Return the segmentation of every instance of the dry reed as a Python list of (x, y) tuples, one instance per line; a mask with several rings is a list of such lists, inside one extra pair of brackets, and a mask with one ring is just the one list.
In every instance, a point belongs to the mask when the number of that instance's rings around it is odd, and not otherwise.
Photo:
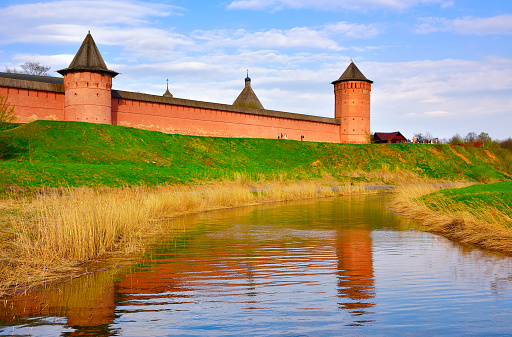
[[(240, 182), (208, 184), (189, 186), (146, 187), (111, 189), (94, 189), (88, 188), (62, 189), (42, 191), (36, 197), (17, 200), (11, 208), (21, 210), (3, 219), (8, 230), (3, 236), (3, 246), (0, 254), (0, 296), (6, 293), (25, 289), (43, 283), (86, 273), (91, 266), (88, 262), (125, 255), (133, 257), (134, 253), (142, 251), (148, 238), (154, 237), (163, 232), (162, 223), (155, 220), (211, 210), (236, 207), (260, 203), (368, 192), (364, 186), (342, 186), (335, 188), (323, 181), (309, 182), (273, 182), (256, 184), (238, 181)], [(103, 262), (93, 267), (104, 266)]]
[[(470, 206), (444, 199), (432, 200), (424, 201), (420, 197), (446, 187), (442, 185), (410, 185), (397, 188), (392, 205), (393, 209), (400, 215), (419, 220), (427, 231), (444, 236), (454, 241), (508, 254), (512, 254), (512, 219), (507, 211), (496, 207), (475, 203)], [(453, 184), (450, 188), (467, 186), (467, 184)]]

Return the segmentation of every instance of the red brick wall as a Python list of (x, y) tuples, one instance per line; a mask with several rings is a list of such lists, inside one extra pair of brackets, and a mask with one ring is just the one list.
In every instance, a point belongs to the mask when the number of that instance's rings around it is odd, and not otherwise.
[(4, 96), (8, 95), (8, 102), (16, 107), (14, 111), (17, 117), (15, 122), (29, 122), (40, 119), (45, 120), (64, 120), (64, 93), (43, 91), (28, 89), (11, 88), (5, 87), (0, 87), (0, 94)]
[(326, 123), (247, 114), (209, 109), (164, 104), (125, 99), (112, 98), (112, 119), (114, 124), (170, 133), (207, 136), (261, 138), (277, 138), (278, 133), (287, 134), (289, 139), (300, 140), (303, 134), (306, 141), (331, 142), (339, 143), (339, 125)]
[[(110, 87), (110, 83), (94, 78), (85, 78), (81, 76), (74, 79), (74, 84), (67, 83), (66, 94), (58, 92), (16, 88), (0, 87), (0, 94), (8, 96), (9, 103), (15, 105), (16, 122), (30, 122), (38, 119), (47, 120), (70, 120), (90, 122), (110, 123), (125, 126), (129, 126), (148, 130), (191, 135), (229, 137), (266, 138), (277, 138), (278, 134), (288, 135), (288, 139), (295, 140), (300, 140), (303, 134), (305, 141), (327, 142), (340, 143), (340, 126), (336, 124), (324, 123), (320, 122), (234, 112), (211, 109), (116, 98), (110, 97), (110, 104), (102, 103), (100, 98), (100, 104), (86, 104), (98, 97), (102, 98)], [(65, 113), (64, 104), (69, 101), (73, 109)], [(85, 82), (85, 88), (80, 86), (79, 82)], [(78, 90), (72, 89), (75, 85)]]
[(335, 94), (335, 118), (339, 118), (341, 122), (340, 135), (340, 140), (344, 143), (369, 143), (370, 127), (370, 101), (371, 83), (362, 81), (347, 81), (336, 83), (334, 88)]

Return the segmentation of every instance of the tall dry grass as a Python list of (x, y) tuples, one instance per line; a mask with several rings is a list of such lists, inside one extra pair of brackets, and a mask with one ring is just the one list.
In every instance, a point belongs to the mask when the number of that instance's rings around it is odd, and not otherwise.
[(20, 210), (6, 219), (8, 231), (4, 233), (0, 255), (0, 295), (19, 289), (23, 289), (46, 282), (87, 272), (87, 268), (97, 268), (106, 264), (102, 261), (94, 266), (88, 262), (123, 256), (131, 256), (135, 253), (143, 250), (148, 238), (157, 236), (165, 230), (162, 226), (163, 222), (156, 220), (211, 210), (236, 207), (260, 203), (330, 196), (354, 193), (369, 192), (364, 186), (340, 186), (335, 188), (323, 181), (309, 182), (276, 182), (253, 184), (240, 182), (210, 184), (190, 186), (146, 187), (111, 189), (98, 189), (86, 188), (47, 190), (32, 198), (24, 198), (16, 202), (16, 208)]
[[(395, 212), (403, 216), (419, 220), (427, 231), (444, 236), (454, 241), (477, 246), (485, 249), (512, 254), (512, 219), (508, 213), (496, 207), (475, 203), (470, 206), (444, 199), (431, 200), (426, 201), (418, 198), (434, 192), (448, 186), (439, 185), (410, 185), (397, 188), (391, 205)], [(450, 185), (449, 188), (464, 187), (468, 184), (459, 183)]]

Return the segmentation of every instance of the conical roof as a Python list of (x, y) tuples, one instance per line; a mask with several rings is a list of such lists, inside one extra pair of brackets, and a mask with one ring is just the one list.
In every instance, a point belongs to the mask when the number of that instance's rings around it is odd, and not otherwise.
[(163, 97), (170, 97), (172, 98), (173, 96), (170, 92), (167, 86), (166, 92), (163, 94)]
[(373, 83), (374, 82), (366, 78), (353, 62), (352, 61), (345, 71), (340, 77), (339, 79), (331, 83), (333, 84), (344, 81), (363, 81), (371, 83)]
[(90, 33), (90, 31), (85, 38), (81, 46), (68, 68), (63, 69), (57, 71), (61, 74), (64, 75), (69, 72), (84, 71), (90, 72), (109, 73), (114, 77), (119, 74), (108, 69)]
[(234, 106), (248, 107), (252, 108), (265, 109), (262, 105), (254, 92), (251, 87), (251, 79), (247, 76), (245, 80), (245, 87), (234, 102), (233, 105)]

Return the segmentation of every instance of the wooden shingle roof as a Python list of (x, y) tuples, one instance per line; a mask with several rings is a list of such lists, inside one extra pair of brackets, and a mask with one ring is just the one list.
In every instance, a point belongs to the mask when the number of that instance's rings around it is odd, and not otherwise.
[(108, 69), (96, 45), (92, 36), (89, 32), (85, 38), (81, 46), (68, 68), (63, 69), (58, 71), (62, 76), (69, 72), (77, 72), (83, 71), (101, 73), (107, 73), (114, 77), (119, 74), (114, 71)]
[(245, 87), (234, 102), (233, 105), (236, 106), (254, 108), (260, 109), (264, 109), (264, 107), (263, 106), (254, 92), (251, 87), (251, 79), (247, 76), (245, 80)]
[(331, 83), (334, 84), (339, 82), (348, 81), (363, 81), (371, 83), (373, 83), (374, 82), (366, 78), (353, 62), (350, 63), (350, 64), (344, 72), (340, 77), (339, 79)]

